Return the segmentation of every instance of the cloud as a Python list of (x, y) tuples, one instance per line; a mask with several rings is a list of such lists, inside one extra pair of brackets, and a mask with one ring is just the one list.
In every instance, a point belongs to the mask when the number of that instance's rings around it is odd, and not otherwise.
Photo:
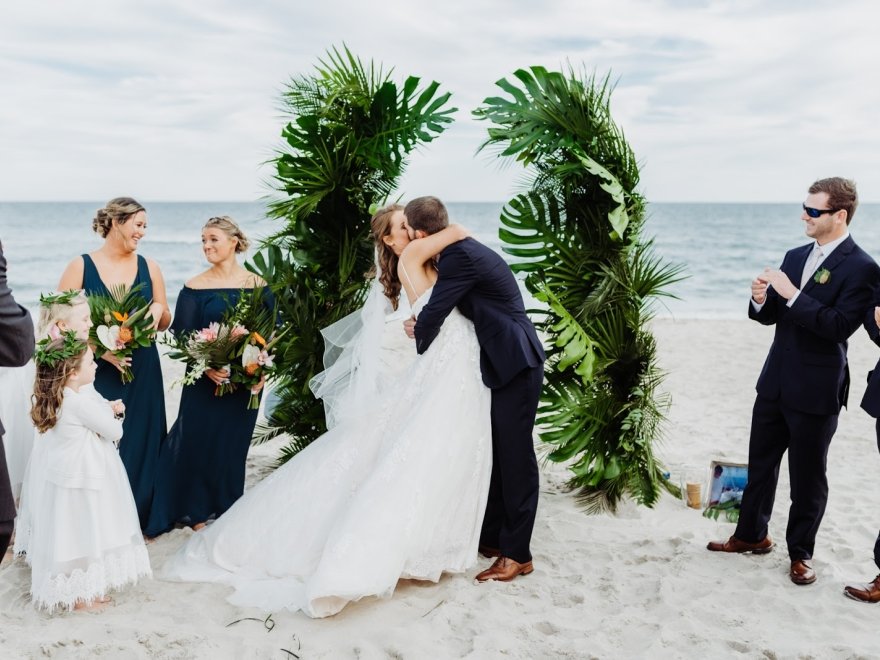
[(880, 49), (873, 33), (874, 4), (866, 1), (837, 2), (589, 1), (437, 3), (390, 0), (380, 5), (329, 0), (315, 3), (205, 1), (145, 3), (71, 0), (14, 5), (0, 24), (0, 139), (0, 199), (102, 199), (125, 193), (152, 200), (256, 199), (267, 192), (263, 182), (272, 172), (261, 165), (278, 146), (282, 124), (277, 98), (288, 77), (309, 73), (328, 48), (345, 43), (359, 56), (394, 68), (396, 76), (414, 75), (441, 82), (459, 108), (452, 130), (414, 155), (402, 186), (406, 196), (431, 192), (451, 200), (506, 199), (522, 173), (475, 154), (487, 127), (469, 114), (485, 97), (499, 93), (493, 82), (519, 68), (537, 64), (556, 69), (568, 65), (602, 76), (609, 72), (617, 83), (611, 107), (643, 164), (643, 191), (653, 200), (791, 200), (815, 177), (839, 173), (857, 178), (867, 199), (880, 199), (880, 165), (874, 155), (879, 136), (875, 116), (880, 89), (870, 83)]

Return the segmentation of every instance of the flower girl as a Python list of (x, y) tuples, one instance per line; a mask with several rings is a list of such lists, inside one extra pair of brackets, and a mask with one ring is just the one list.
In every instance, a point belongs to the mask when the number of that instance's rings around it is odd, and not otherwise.
[(58, 338), (48, 337), (38, 342), (35, 358), (37, 371), (31, 417), (40, 435), (36, 440), (45, 444), (45, 475), (33, 485), (36, 490), (32, 514), (32, 536), (27, 557), (32, 569), (31, 594), (36, 607), (51, 611), (60, 607), (71, 609), (95, 609), (108, 602), (107, 592), (152, 574), (126, 472), (115, 447), (121, 437), (123, 409), (121, 402), (107, 402), (90, 388), (97, 370), (92, 351), (73, 331), (66, 331)]
[[(15, 429), (22, 445), (17, 451), (23, 455), (24, 468), (20, 491), (20, 502), (14, 540), (14, 555), (26, 554), (30, 543), (32, 512), (36, 505), (34, 484), (40, 483), (44, 475), (45, 454), (44, 449), (45, 443), (35, 442), (35, 438), (38, 434), (27, 412), (30, 407), (35, 374), (33, 362), (23, 369), (29, 369), (27, 385), (15, 392), (4, 392), (0, 388), (0, 395), (14, 401), (25, 413), (16, 419)], [(73, 331), (80, 340), (87, 341), (92, 324), (88, 301), (82, 290), (70, 290), (63, 292), (40, 295), (40, 311), (36, 335), (38, 340), (48, 337), (54, 339), (60, 338), (65, 331)], [(95, 391), (91, 384), (80, 389), (80, 394)], [(9, 427), (4, 415), (4, 424)], [(7, 443), (7, 450), (12, 443)]]

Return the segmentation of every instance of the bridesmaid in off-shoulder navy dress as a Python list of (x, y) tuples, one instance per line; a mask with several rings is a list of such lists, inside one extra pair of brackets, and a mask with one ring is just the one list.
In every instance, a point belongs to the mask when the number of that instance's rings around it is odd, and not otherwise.
[[(166, 433), (164, 389), (158, 351), (154, 342), (148, 347), (136, 348), (128, 360), (135, 379), (129, 383), (122, 383), (119, 369), (120, 361), (107, 352), (99, 361), (94, 387), (107, 400), (121, 399), (127, 408), (119, 450), (133, 493), (142, 530), (147, 525), (153, 494), (153, 488), (160, 447)], [(98, 211), (93, 221), (93, 229), (104, 238), (104, 245), (93, 253), (81, 255), (70, 263), (62, 276), (57, 290), (83, 288), (87, 294), (109, 295), (108, 288), (121, 284), (131, 287), (142, 284), (141, 293), (145, 300), (152, 301), (150, 311), (159, 330), (167, 329), (170, 319), (163, 276), (156, 263), (136, 254), (138, 244), (146, 232), (147, 220), (145, 209), (132, 198), (114, 198)]]
[[(215, 388), (226, 376), (227, 372), (208, 369), (197, 382), (183, 387), (178, 416), (161, 448), (152, 512), (144, 534), (150, 537), (162, 534), (180, 523), (199, 529), (210, 519), (220, 516), (243, 494), (246, 460), (258, 411), (248, 409), (249, 389), (239, 386), (236, 390), (221, 397), (215, 396)], [(209, 219), (202, 232), (203, 250), (211, 268), (189, 281), (180, 292), (171, 329), (173, 333), (185, 333), (204, 328), (213, 322), (220, 322), (228, 309), (235, 306), (243, 290), (266, 284), (237, 263), (236, 254), (247, 249), (248, 240), (230, 217), (223, 216)], [(273, 298), (266, 287), (264, 301), (268, 309), (273, 307)]]

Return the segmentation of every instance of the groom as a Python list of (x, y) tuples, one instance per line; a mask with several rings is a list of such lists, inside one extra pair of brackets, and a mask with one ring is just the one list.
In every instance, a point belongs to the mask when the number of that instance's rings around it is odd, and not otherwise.
[[(544, 352), (533, 325), (526, 315), (521, 293), (509, 267), (498, 254), (470, 237), (449, 246), (439, 255), (438, 278), (427, 304), (419, 314), (417, 324), (413, 318), (406, 322), (407, 334), (415, 338), (418, 354), (424, 353), (437, 335), (446, 317), (455, 308), (473, 322), (481, 350), (481, 371), (484, 384), (492, 390), (491, 411), (493, 465), (486, 512), (481, 532), (480, 553), (497, 558), (491, 567), (475, 576), (478, 581), (507, 581), (534, 571), (529, 546), (537, 508), (539, 481), (532, 434), (543, 377)], [(442, 202), (435, 197), (419, 197), (407, 204), (404, 211), (412, 240), (436, 233), (448, 225), (448, 214)]]

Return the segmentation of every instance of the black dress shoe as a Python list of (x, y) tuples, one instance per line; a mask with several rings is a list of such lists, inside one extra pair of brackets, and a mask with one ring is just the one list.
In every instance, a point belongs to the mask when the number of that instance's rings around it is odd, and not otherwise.
[(707, 545), (708, 550), (717, 552), (736, 553), (742, 553), (765, 554), (770, 552), (774, 546), (772, 539), (768, 534), (765, 538), (758, 542), (754, 543), (743, 541), (732, 535), (726, 542), (714, 541), (710, 541)]
[(847, 585), (844, 589), (844, 594), (851, 599), (867, 603), (876, 603), (880, 602), (880, 574), (871, 583), (860, 585)]
[(790, 578), (793, 583), (799, 585), (806, 585), (814, 583), (817, 578), (816, 573), (812, 566), (812, 561), (809, 559), (792, 560), (790, 572)]

